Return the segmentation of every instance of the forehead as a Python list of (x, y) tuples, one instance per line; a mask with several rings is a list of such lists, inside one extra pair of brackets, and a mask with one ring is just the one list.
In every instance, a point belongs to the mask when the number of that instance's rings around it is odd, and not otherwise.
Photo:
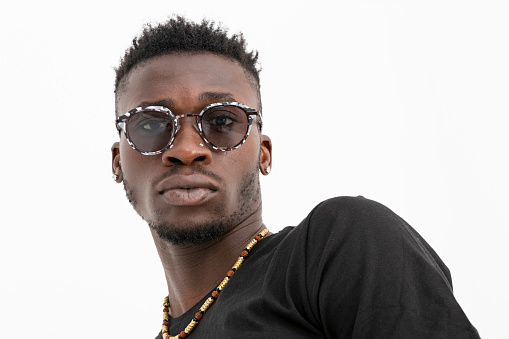
[[(153, 103), (164, 100), (170, 102), (173, 107), (168, 107), (173, 110), (179, 110), (200, 109), (210, 103), (220, 101), (237, 101), (252, 107), (257, 107), (257, 94), (252, 81), (248, 77), (243, 67), (238, 62), (219, 55), (208, 53), (193, 54), (187, 53), (180, 53), (155, 57), (144, 62), (132, 70), (128, 75), (118, 100), (118, 114), (122, 114), (133, 108), (140, 106), (146, 103)], [(218, 94), (214, 100), (213, 93)]]

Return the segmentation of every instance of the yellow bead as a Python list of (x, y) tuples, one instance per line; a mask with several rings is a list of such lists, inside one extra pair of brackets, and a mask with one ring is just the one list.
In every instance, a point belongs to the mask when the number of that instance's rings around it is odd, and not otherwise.
[(236, 269), (235, 270), (239, 268), (237, 267), (240, 267), (244, 260), (244, 258), (243, 257), (239, 257), (236, 262), (232, 268), (232, 269)]
[(222, 290), (227, 283), (228, 283), (229, 279), (228, 277), (225, 277), (218, 287), (217, 288), (218, 290)]
[(246, 249), (251, 250), (257, 242), (257, 240), (253, 239), (246, 247)]
[(188, 325), (184, 331), (185, 332), (188, 334), (193, 330), (197, 323), (196, 321), (192, 320), (189, 325)]
[(205, 302), (200, 309), (203, 313), (204, 312), (209, 308), (212, 303), (213, 303), (214, 299), (213, 300), (210, 296)]

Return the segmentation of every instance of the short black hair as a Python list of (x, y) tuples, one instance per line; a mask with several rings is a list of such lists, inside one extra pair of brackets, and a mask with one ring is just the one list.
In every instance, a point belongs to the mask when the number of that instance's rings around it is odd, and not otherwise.
[(224, 56), (232, 60), (236, 60), (244, 69), (247, 77), (251, 80), (257, 93), (259, 109), (261, 112), (260, 84), (259, 73), (261, 69), (258, 63), (258, 51), (247, 51), (247, 44), (241, 32), (228, 36), (228, 30), (212, 21), (203, 19), (201, 23), (191, 22), (181, 16), (169, 17), (166, 22), (155, 25), (145, 24), (142, 33), (133, 39), (132, 46), (127, 49), (119, 65), (115, 70), (116, 74), (115, 83), (115, 104), (117, 105), (124, 81), (131, 70), (141, 63), (151, 58), (162, 55), (181, 52), (188, 52), (192, 53), (209, 52)]

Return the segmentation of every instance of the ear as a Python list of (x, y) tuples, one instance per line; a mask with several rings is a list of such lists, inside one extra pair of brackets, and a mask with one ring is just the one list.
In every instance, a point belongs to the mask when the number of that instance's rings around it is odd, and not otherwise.
[(261, 139), (260, 166), (260, 170), (263, 175), (268, 175), (271, 169), (272, 163), (272, 146), (271, 139), (266, 135), (261, 135)]
[(111, 148), (112, 158), (112, 172), (114, 176), (114, 180), (118, 183), (122, 182), (122, 173), (121, 168), (120, 157), (119, 142), (114, 142)]

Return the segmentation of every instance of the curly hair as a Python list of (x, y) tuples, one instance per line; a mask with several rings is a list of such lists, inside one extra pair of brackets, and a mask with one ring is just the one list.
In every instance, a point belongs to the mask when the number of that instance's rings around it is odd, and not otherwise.
[(252, 83), (257, 92), (259, 108), (261, 112), (260, 86), (258, 56), (258, 51), (247, 51), (247, 44), (241, 32), (228, 37), (228, 31), (213, 21), (204, 20), (200, 23), (191, 22), (180, 16), (176, 16), (158, 25), (145, 24), (142, 34), (133, 39), (132, 46), (127, 49), (119, 65), (115, 70), (116, 74), (115, 83), (115, 102), (116, 106), (129, 72), (138, 65), (151, 58), (176, 52), (189, 52), (193, 53), (210, 52), (224, 56), (232, 60), (236, 60), (244, 69), (247, 77)]

